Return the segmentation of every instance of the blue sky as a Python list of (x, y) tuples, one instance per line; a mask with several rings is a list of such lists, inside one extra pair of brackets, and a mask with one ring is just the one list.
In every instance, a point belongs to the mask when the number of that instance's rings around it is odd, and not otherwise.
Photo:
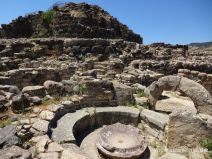
[[(147, 44), (155, 42), (162, 42), (174, 44), (178, 43), (181, 44), (187, 44), (193, 42), (201, 42), (212, 41), (212, 0), (70, 0), (73, 2), (86, 2), (92, 4), (96, 4), (100, 6), (107, 11), (121, 22), (127, 25), (136, 33), (140, 34), (144, 39), (144, 43)], [(0, 24), (8, 23), (13, 19), (20, 15), (24, 15), (28, 13), (40, 10), (45, 10), (52, 6), (56, 2), (60, 2), (60, 0), (1, 0), (0, 11)]]

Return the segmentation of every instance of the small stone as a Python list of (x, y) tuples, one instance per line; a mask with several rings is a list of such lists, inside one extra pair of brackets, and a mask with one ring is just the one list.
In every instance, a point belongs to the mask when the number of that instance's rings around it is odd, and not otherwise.
[(28, 130), (29, 129), (31, 128), (31, 125), (23, 125), (23, 128)]
[(42, 111), (43, 110), (37, 107), (34, 107), (33, 110), (34, 113), (38, 113)]
[(49, 153), (40, 153), (38, 156), (39, 159), (58, 159), (59, 158), (59, 154), (56, 152), (53, 152)]
[(46, 110), (44, 111), (42, 111), (39, 116), (41, 119), (49, 121), (52, 119), (53, 119), (54, 115), (54, 113), (50, 111)]
[(40, 105), (42, 102), (41, 98), (37, 96), (32, 96), (34, 97), (30, 97), (30, 101), (35, 105)]
[(38, 153), (40, 153), (44, 152), (48, 142), (48, 139), (44, 138), (41, 139), (41, 140), (37, 142), (35, 146), (36, 146), (36, 149)]
[(46, 133), (48, 129), (48, 126), (49, 122), (45, 120), (38, 119), (32, 126), (33, 128), (39, 131)]
[(63, 107), (63, 105), (58, 105), (60, 104), (56, 105), (52, 104), (53, 105), (50, 105), (46, 108), (49, 110), (53, 112), (55, 112), (59, 109)]
[(45, 140), (50, 140), (48, 136), (46, 135), (42, 135), (44, 136), (31, 137), (33, 138), (29, 141), (36, 143), (42, 140), (47, 139)]
[[(187, 159), (185, 156), (173, 153), (167, 153), (161, 157), (157, 158), (160, 159)], [(192, 159), (193, 159), (193, 158), (192, 157)]]
[(28, 119), (23, 119), (19, 120), (20, 124), (30, 124), (30, 120)]
[(60, 152), (64, 150), (62, 146), (55, 142), (53, 142), (49, 144), (48, 147), (48, 152)]
[(61, 158), (59, 159), (87, 159), (89, 158), (84, 156), (80, 154), (79, 154), (67, 149), (68, 150), (64, 150), (61, 155)]

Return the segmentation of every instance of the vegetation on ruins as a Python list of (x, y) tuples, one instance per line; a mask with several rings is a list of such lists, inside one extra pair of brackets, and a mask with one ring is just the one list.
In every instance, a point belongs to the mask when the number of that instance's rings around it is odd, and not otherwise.
[(43, 12), (41, 17), (42, 19), (43, 25), (47, 28), (48, 28), (53, 19), (55, 15), (55, 11), (53, 10), (48, 10), (45, 12)]
[(201, 143), (202, 147), (207, 149), (209, 152), (208, 153), (210, 158), (212, 158), (212, 138), (208, 138), (201, 141)]

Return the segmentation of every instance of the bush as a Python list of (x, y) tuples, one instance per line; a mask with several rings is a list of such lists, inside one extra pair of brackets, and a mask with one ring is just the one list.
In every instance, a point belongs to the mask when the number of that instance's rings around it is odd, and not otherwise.
[(47, 11), (42, 13), (42, 20), (43, 24), (45, 27), (49, 27), (49, 25), (52, 21), (55, 15), (55, 11), (53, 10), (49, 10)]
[(205, 139), (201, 141), (201, 143), (202, 147), (206, 148), (209, 152), (208, 153), (209, 157), (212, 158), (212, 138), (207, 138), (209, 139)]

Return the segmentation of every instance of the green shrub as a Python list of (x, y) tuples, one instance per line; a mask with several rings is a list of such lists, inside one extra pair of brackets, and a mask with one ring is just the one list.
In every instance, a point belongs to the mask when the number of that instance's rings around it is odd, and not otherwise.
[(42, 17), (41, 15), (43, 24), (47, 29), (49, 26), (49, 25), (52, 21), (55, 15), (55, 11), (53, 10), (49, 10), (47, 11), (42, 13)]
[(208, 150), (208, 154), (211, 159), (212, 159), (212, 138), (207, 138), (209, 139), (205, 139), (201, 141), (201, 143), (202, 147), (207, 149)]

